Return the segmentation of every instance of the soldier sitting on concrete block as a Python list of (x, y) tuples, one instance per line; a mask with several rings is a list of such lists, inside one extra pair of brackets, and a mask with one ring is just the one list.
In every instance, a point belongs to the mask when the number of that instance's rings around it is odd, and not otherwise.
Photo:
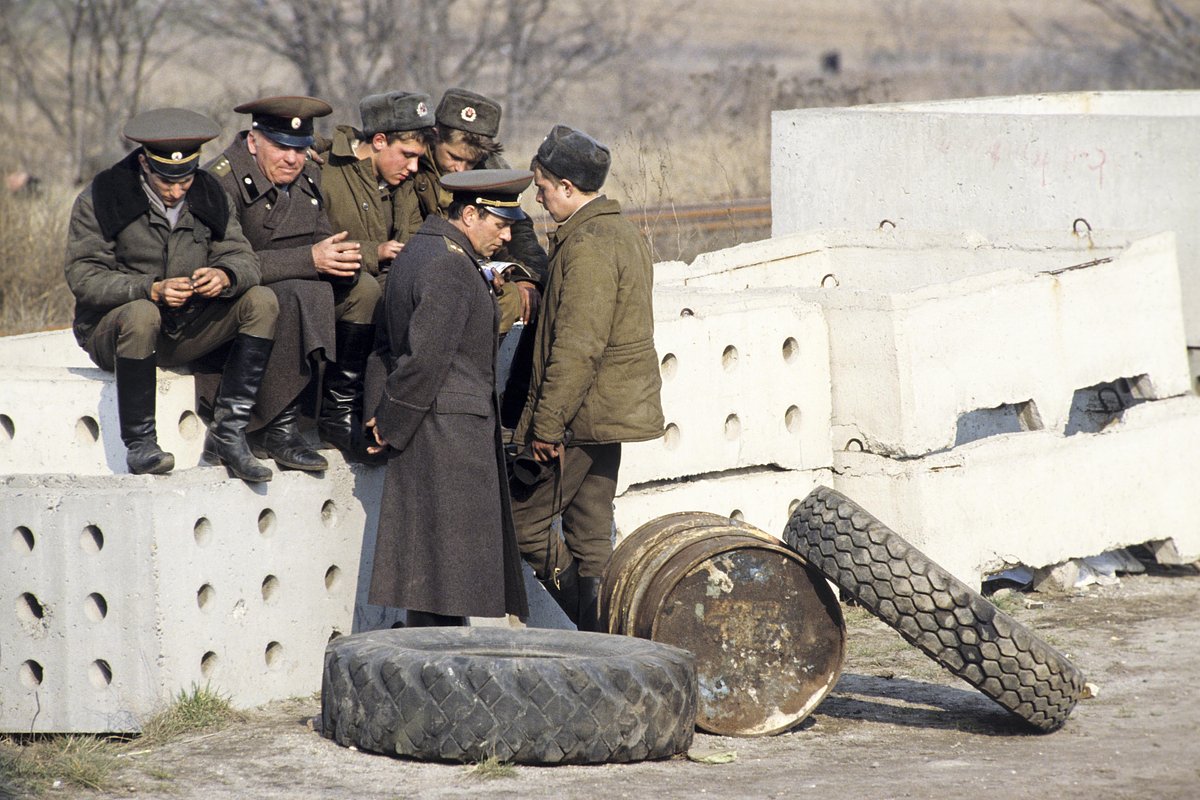
[[(434, 140), (432, 146), (420, 159), (418, 173), (405, 183), (401, 191), (414, 194), (419, 212), (399, 233), (400, 242), (407, 242), (425, 218), (433, 213), (446, 218), (453, 195), (439, 183), (441, 176), (469, 170), (510, 168), (502, 156), (503, 145), (496, 139), (503, 110), (498, 103), (482, 95), (459, 88), (451, 88), (445, 92), (435, 112)], [(530, 218), (526, 215), (511, 225), (511, 239), (493, 255), (493, 261), (512, 263), (497, 283), (497, 298), (501, 313), (500, 334), (505, 335), (517, 320), (527, 324), (536, 317), (547, 260), (546, 253), (539, 243)], [(505, 291), (505, 281), (512, 285)]]
[(360, 241), (364, 271), (381, 277), (404, 246), (398, 239), (398, 219), (411, 219), (415, 209), (415, 198), (395, 191), (418, 170), (417, 162), (430, 146), (434, 121), (427, 94), (402, 91), (393, 91), (364, 97), (360, 103), (362, 131), (347, 125), (337, 127), (321, 171), (323, 193), (332, 227), (349, 232), (349, 239)]
[(220, 132), (214, 122), (184, 108), (147, 111), (131, 119), (124, 128), (125, 137), (141, 145), (116, 165), (99, 173), (74, 203), (69, 226), (65, 274), (76, 301), (74, 334), (97, 366), (116, 373), (121, 438), (126, 446), (129, 472), (161, 474), (174, 469), (174, 457), (158, 446), (155, 420), (156, 366), (182, 366), (226, 343), (232, 342), (204, 447), (205, 462), (225, 464), (236, 476), (251, 482), (269, 481), (273, 472), (254, 458), (244, 435), (273, 344), (278, 307), (274, 294), (260, 286), (259, 262), (242, 231), (228, 195), (213, 176), (198, 168), (201, 146)]
[(315, 359), (327, 357), (319, 422), (321, 437), (353, 458), (366, 456), (363, 442), (354, 433), (361, 429), (361, 400), (363, 368), (374, 341), (374, 317), (382, 293), (374, 276), (362, 272), (361, 243), (349, 240), (347, 231), (332, 232), (320, 187), (319, 168), (308, 163), (306, 154), (314, 139), (313, 118), (327, 116), (333, 109), (323, 100), (299, 95), (264, 98), (236, 106), (235, 112), (251, 114), (251, 127), (238, 133), (222, 155), (207, 167), (231, 196), (243, 231), (259, 257), (263, 284), (276, 294), (280, 309), (275, 341), (250, 427), (252, 447), (258, 457), (272, 458), (282, 467), (313, 471), (325, 470), (329, 463), (301, 435), (299, 427), (301, 396), (313, 376)]

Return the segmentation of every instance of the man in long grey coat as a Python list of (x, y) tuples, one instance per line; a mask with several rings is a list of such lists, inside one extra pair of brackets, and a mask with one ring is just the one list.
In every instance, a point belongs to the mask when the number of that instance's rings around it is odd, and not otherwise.
[(462, 624), (466, 616), (528, 615), (506, 481), (495, 386), (495, 361), (499, 314), (491, 278), (481, 264), (509, 239), (512, 221), (523, 218), (518, 195), (531, 182), (532, 172), (521, 170), (479, 170), (444, 176), (441, 183), (455, 195), (446, 219), (431, 214), (392, 264), (384, 299), (385, 343), (380, 354), (389, 372), (377, 402), (368, 394), (366, 409), (377, 409), (368, 423), (389, 455), (381, 506), (369, 598), (371, 603), (408, 609), (409, 626)]

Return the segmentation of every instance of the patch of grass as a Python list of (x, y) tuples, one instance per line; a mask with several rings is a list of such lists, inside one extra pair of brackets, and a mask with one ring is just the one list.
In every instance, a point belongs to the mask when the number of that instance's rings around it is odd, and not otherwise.
[(152, 717), (144, 723), (140, 742), (143, 746), (160, 744), (179, 735), (207, 730), (245, 719), (244, 715), (232, 707), (228, 698), (208, 686), (200, 687), (193, 684), (190, 690), (181, 690), (175, 700), (168, 708)]
[(510, 763), (504, 762), (492, 755), (482, 761), (471, 766), (468, 771), (469, 776), (481, 780), (491, 780), (516, 777), (517, 772), (516, 767)]
[(17, 791), (26, 792), (35, 796), (54, 787), (56, 781), (67, 787), (102, 790), (108, 787), (110, 776), (117, 764), (116, 748), (107, 737), (80, 735), (45, 735), (20, 739), (5, 737), (0, 743), (0, 777)]

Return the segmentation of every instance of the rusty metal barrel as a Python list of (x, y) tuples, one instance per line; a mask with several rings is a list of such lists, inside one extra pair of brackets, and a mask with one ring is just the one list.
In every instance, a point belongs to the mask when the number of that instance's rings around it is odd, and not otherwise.
[(824, 577), (778, 539), (748, 524), (705, 512), (684, 512), (659, 517), (638, 528), (616, 547), (604, 576), (600, 611), (610, 633), (631, 635), (685, 648), (695, 654), (699, 687), (696, 727), (711, 734), (736, 736), (768, 735), (785, 731), (800, 723), (832, 689), (842, 670), (845, 644), (845, 625), (836, 596)]

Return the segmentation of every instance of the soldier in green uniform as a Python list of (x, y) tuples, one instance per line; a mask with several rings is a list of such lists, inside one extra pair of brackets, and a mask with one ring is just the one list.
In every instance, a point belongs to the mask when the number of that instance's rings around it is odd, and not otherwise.
[(335, 230), (347, 230), (349, 239), (360, 242), (363, 268), (370, 275), (382, 276), (403, 246), (397, 236), (408, 225), (397, 220), (411, 220), (417, 213), (414, 197), (396, 190), (417, 171), (417, 163), (431, 142), (434, 119), (428, 94), (400, 91), (369, 95), (360, 102), (361, 131), (349, 126), (338, 126), (322, 167), (322, 189), (330, 221)]
[[(613, 505), (622, 443), (655, 439), (663, 434), (664, 421), (660, 398), (661, 381), (654, 343), (652, 295), (653, 267), (647, 242), (634, 225), (621, 216), (619, 204), (600, 193), (611, 161), (608, 149), (584, 133), (557, 124), (541, 144), (531, 164), (539, 202), (559, 226), (550, 236), (550, 260), (534, 346), (531, 381), (527, 400), (513, 437), (533, 458), (551, 468), (549, 478), (533, 485), (513, 483), (513, 511), (522, 554), (571, 619), (582, 629), (596, 629), (598, 586), (612, 548)], [(560, 513), (565, 544), (550, 527)]]
[[(406, 242), (426, 216), (435, 214), (445, 217), (453, 195), (439, 183), (441, 176), (474, 169), (507, 169), (508, 165), (502, 157), (503, 145), (496, 139), (502, 114), (502, 106), (485, 96), (459, 88), (451, 88), (445, 92), (435, 112), (436, 123), (433, 144), (419, 160), (419, 169), (402, 190), (415, 195), (420, 215), (398, 234), (401, 242)], [(503, 337), (518, 319), (527, 325), (536, 315), (547, 260), (545, 252), (539, 243), (531, 220), (527, 216), (511, 225), (511, 240), (492, 257), (495, 261), (514, 264), (504, 270), (497, 287), (501, 315), (500, 332)]]
[(374, 318), (381, 294), (376, 278), (362, 271), (361, 244), (348, 238), (347, 230), (332, 233), (320, 187), (320, 171), (307, 161), (306, 152), (314, 142), (313, 119), (331, 114), (331, 106), (319, 99), (301, 96), (266, 97), (237, 106), (235, 112), (251, 114), (251, 129), (242, 131), (208, 168), (232, 197), (243, 231), (259, 256), (263, 283), (277, 295), (280, 309), (275, 344), (249, 430), (263, 429), (251, 440), (257, 455), (273, 458), (280, 466), (313, 471), (327, 469), (327, 460), (308, 444), (298, 429), (302, 393), (311, 380), (317, 358), (328, 358), (318, 427), (323, 438), (355, 457), (363, 445), (353, 440), (361, 425), (362, 372), (374, 338)]
[(274, 294), (260, 286), (259, 262), (242, 232), (228, 196), (214, 177), (198, 167), (201, 145), (217, 136), (219, 128), (206, 117), (184, 109), (159, 109), (138, 114), (125, 125), (124, 136), (141, 145), (116, 165), (99, 173), (75, 201), (69, 225), (65, 274), (76, 301), (74, 329), (77, 340), (100, 368), (116, 372), (121, 437), (126, 447), (129, 472), (161, 474), (174, 468), (174, 457), (158, 446), (155, 420), (156, 366), (182, 366), (227, 343), (231, 343), (204, 448), (205, 462), (224, 464), (237, 476), (251, 482), (270, 481), (272, 471), (254, 458), (244, 435), (272, 347), (278, 308)]

